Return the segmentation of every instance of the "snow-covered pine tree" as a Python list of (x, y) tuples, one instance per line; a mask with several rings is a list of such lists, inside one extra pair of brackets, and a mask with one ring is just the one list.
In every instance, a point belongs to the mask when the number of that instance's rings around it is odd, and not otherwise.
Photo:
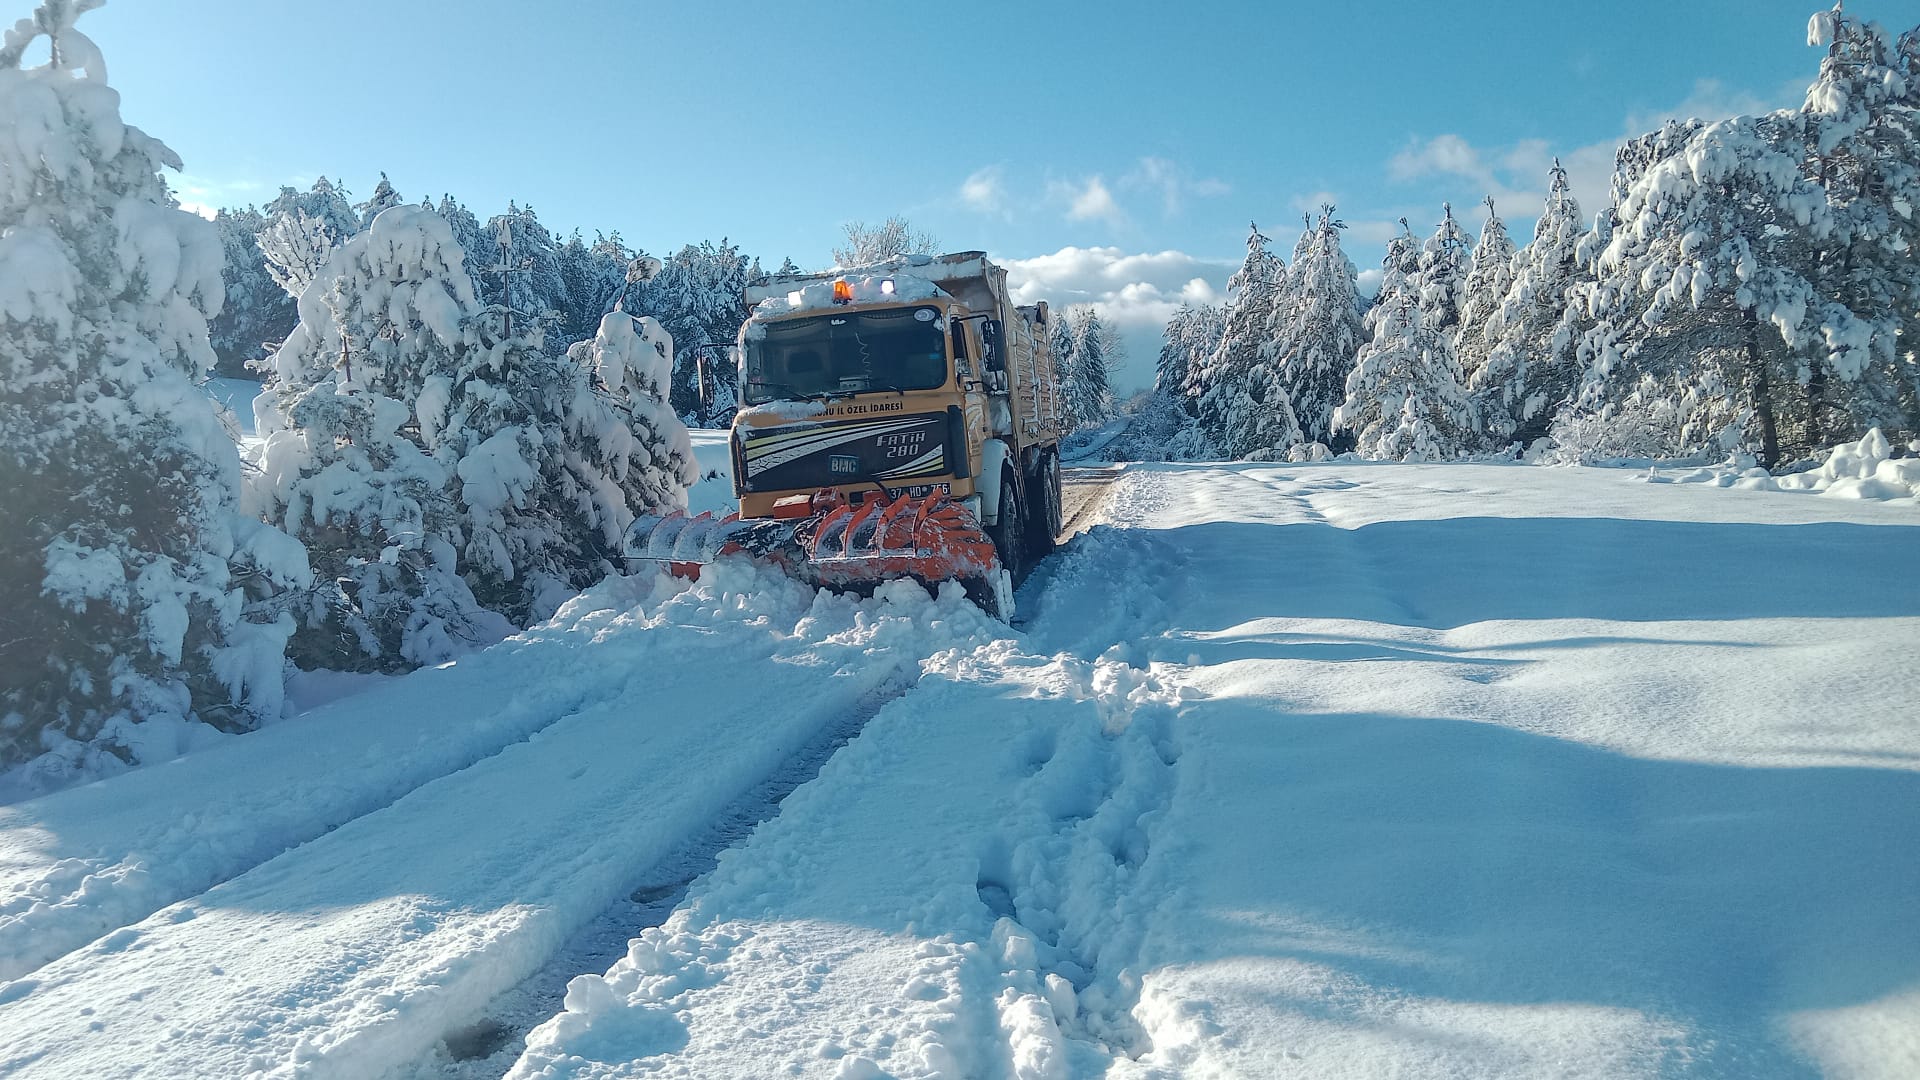
[(1618, 304), (1603, 317), (1635, 352), (1629, 369), (1599, 374), (1582, 388), (1583, 404), (1611, 405), (1644, 374), (1694, 402), (1687, 412), (1695, 431), (1752, 448), (1769, 467), (1780, 459), (1782, 422), (1804, 398), (1791, 392), (1801, 363), (1794, 353), (1818, 338), (1820, 328), (1812, 283), (1813, 252), (1833, 231), (1825, 193), (1800, 170), (1805, 150), (1798, 113), (1782, 112), (1759, 117), (1741, 117), (1706, 125), (1688, 137), (1678, 153), (1656, 162), (1632, 183), (1617, 210), (1619, 224), (1599, 261), (1600, 272), (1619, 281)]
[[(1807, 40), (1828, 50), (1802, 109), (1714, 123), (1674, 123), (1625, 145), (1616, 159), (1614, 198), (1620, 209), (1600, 257), (1601, 274), (1582, 297), (1596, 322), (1578, 343), (1587, 371), (1570, 437), (1610, 438), (1643, 414), (1673, 418), (1662, 453), (1738, 448), (1756, 450), (1764, 463), (1796, 456), (1874, 425), (1912, 431), (1920, 404), (1920, 366), (1911, 347), (1915, 322), (1914, 216), (1920, 27), (1897, 38), (1836, 8), (1811, 18)], [(1656, 394), (1670, 407), (1647, 408)]]
[(775, 273), (778, 275), (791, 275), (800, 273), (800, 267), (789, 257), (784, 257), (781, 265)]
[(626, 248), (617, 231), (611, 235), (599, 234), (591, 245), (585, 242), (579, 230), (575, 230), (556, 251), (568, 307), (561, 313), (560, 330), (566, 340), (576, 343), (594, 336), (604, 315), (611, 310), (625, 289), (627, 269), (635, 254)]
[(1141, 460), (1202, 460), (1215, 454), (1198, 430), (1195, 415), (1198, 402), (1186, 395), (1196, 366), (1205, 362), (1216, 350), (1225, 325), (1222, 310), (1209, 304), (1196, 307), (1184, 304), (1172, 315), (1163, 334), (1163, 342), (1156, 364), (1156, 380), (1129, 429), (1129, 449)]
[(1360, 316), (1356, 269), (1341, 249), (1340, 232), (1347, 226), (1335, 217), (1335, 207), (1324, 204), (1316, 224), (1296, 249), (1296, 259), (1288, 274), (1288, 287), (1270, 317), (1269, 339), (1279, 379), (1288, 396), (1305, 440), (1331, 446), (1333, 439), (1333, 414), (1345, 397), (1345, 380), (1366, 333)]
[[(1050, 319), (1048, 325), (1050, 351), (1054, 359), (1057, 373), (1064, 384), (1070, 378), (1076, 361), (1074, 356), (1077, 346), (1071, 318), (1067, 312), (1057, 310)], [(1065, 418), (1065, 428), (1069, 433), (1075, 429), (1074, 419), (1070, 414), (1070, 403)], [(1063, 400), (1070, 402), (1063, 392)]]
[[(186, 725), (198, 720), (234, 732), (279, 714), (288, 619), (270, 610), (272, 592), (307, 582), (307, 562), (293, 540), (237, 512), (239, 455), (194, 382), (214, 362), (206, 318), (220, 310), (222, 249), (214, 225), (175, 206), (160, 172), (181, 162), (165, 145), (123, 121), (99, 51), (73, 23), (98, 0), (47, 0), (0, 39), (0, 129), (22, 137), (0, 139), (0, 482), (8, 493), (0, 517), (0, 765), (28, 764), (8, 785), (27, 792), (123, 761), (159, 760), (177, 754)], [(50, 43), (48, 64), (23, 70), (23, 54), (43, 36)]]
[(1468, 280), (1470, 276), (1474, 242), (1452, 213), (1450, 203), (1443, 203), (1443, 220), (1423, 246), (1419, 258), (1419, 286), (1418, 299), (1425, 324), (1431, 329), (1452, 336), (1458, 331), (1466, 301)]
[(1471, 350), (1466, 359), (1473, 361), (1469, 389), (1487, 442), (1498, 447), (1516, 439), (1527, 443), (1544, 435), (1555, 413), (1569, 399), (1582, 374), (1573, 354), (1574, 339), (1563, 324), (1567, 311), (1567, 292), (1586, 277), (1576, 250), (1587, 229), (1563, 168), (1556, 158), (1550, 172), (1550, 186), (1530, 243), (1512, 258), (1512, 283), (1488, 318), (1480, 335), (1486, 349), (1483, 361)]
[(360, 216), (348, 201), (346, 191), (322, 175), (308, 192), (300, 192), (291, 187), (282, 187), (279, 196), (261, 209), (268, 222), (255, 238), (275, 282), (297, 300), (334, 249), (361, 229)]
[(737, 374), (726, 365), (711, 365), (716, 396), (712, 410), (703, 409), (698, 395), (696, 351), (706, 346), (733, 342), (748, 313), (743, 298), (752, 262), (740, 253), (738, 246), (723, 238), (718, 244), (708, 241), (686, 246), (665, 261), (653, 279), (629, 289), (624, 307), (629, 313), (651, 315), (663, 325), (678, 345), (679, 355), (673, 377), (671, 401), (677, 414), (703, 426), (729, 424), (737, 402)]
[(483, 268), (469, 268), (469, 272), (498, 284), (505, 279), (504, 292), (496, 290), (491, 307), (512, 313), (512, 323), (537, 322), (544, 328), (554, 329), (573, 305), (559, 261), (558, 247), (551, 233), (540, 222), (533, 208), (510, 201), (507, 212), (490, 218), (485, 229), (496, 245), (490, 262)]
[(463, 262), (471, 276), (478, 301), (484, 307), (499, 304), (502, 300), (500, 275), (483, 276), (478, 270), (493, 265), (498, 261), (499, 253), (494, 236), (488, 232), (474, 213), (450, 195), (444, 194), (434, 210), (445, 221), (463, 252)]
[(630, 316), (613, 312), (581, 353), (554, 358), (545, 350), (538, 325), (518, 326), (511, 337), (490, 313), (468, 324), (468, 343), (446, 377), (444, 411), (415, 414), (438, 433), (426, 449), (457, 478), (456, 501), (465, 538), (458, 555), (461, 572), (481, 604), (522, 626), (548, 618), (566, 599), (615, 570), (625, 532), (636, 512), (685, 508), (685, 490), (695, 477), (689, 436), (663, 403), (663, 379), (673, 354), (671, 339), (654, 323), (635, 334)]
[(380, 212), (403, 201), (391, 184), (383, 170), (372, 196), (366, 201), (355, 206), (359, 219), (359, 228), (364, 230)]
[(1858, 438), (1873, 427), (1900, 439), (1920, 435), (1920, 359), (1914, 355), (1920, 332), (1920, 249), (1920, 175), (1920, 27), (1894, 39), (1884, 29), (1847, 14), (1837, 6), (1810, 19), (1808, 43), (1828, 49), (1800, 111), (1808, 144), (1807, 168), (1825, 191), (1832, 212), (1833, 236), (1813, 251), (1812, 281), (1821, 306), (1809, 316), (1818, 323), (1819, 341), (1803, 351), (1804, 429), (1796, 443), (1809, 449)]
[[(1110, 370), (1120, 362), (1118, 339), (1092, 305), (1077, 305), (1069, 309), (1056, 327), (1054, 340), (1056, 363), (1062, 375), (1062, 392), (1069, 432), (1097, 427), (1110, 421), (1115, 413), (1114, 395), (1110, 385)], [(1059, 351), (1064, 344), (1066, 352)]]
[(1228, 410), (1226, 426), (1216, 441), (1230, 457), (1250, 460), (1285, 460), (1294, 449), (1306, 441), (1287, 394), (1280, 369), (1273, 363), (1263, 359), (1257, 361), (1238, 383), (1238, 407)]
[(1359, 350), (1354, 367), (1346, 379), (1344, 401), (1333, 415), (1333, 426), (1354, 436), (1356, 451), (1366, 457), (1391, 460), (1447, 460), (1469, 448), (1473, 437), (1471, 411), (1447, 334), (1426, 325), (1420, 299), (1427, 294), (1419, 269), (1421, 248), (1402, 219), (1402, 234), (1390, 240), (1383, 261), (1383, 281), (1378, 300), (1363, 320), (1372, 337)]
[(221, 376), (247, 377), (247, 364), (264, 358), (269, 346), (280, 341), (298, 320), (294, 301), (275, 281), (255, 239), (267, 223), (263, 215), (251, 207), (235, 210), (221, 209), (213, 220), (223, 245), (223, 283), (226, 302), (210, 323), (210, 339), (217, 358), (215, 372)]
[(1489, 325), (1511, 289), (1515, 248), (1496, 209), (1493, 197), (1489, 194), (1484, 201), (1489, 216), (1473, 252), (1472, 265), (1465, 284), (1465, 297), (1461, 310), (1461, 321), (1455, 335), (1455, 350), (1468, 386), (1473, 386), (1479, 372), (1486, 362), (1491, 346), (1487, 333)]
[(1163, 344), (1156, 362), (1155, 391), (1164, 393), (1182, 403), (1182, 409), (1191, 415), (1193, 405), (1186, 396), (1194, 369), (1214, 353), (1224, 332), (1224, 313), (1217, 307), (1204, 304), (1198, 307), (1184, 303), (1170, 318), (1163, 335)]
[(1229, 279), (1223, 336), (1212, 358), (1198, 371), (1194, 382), (1201, 388), (1199, 416), (1201, 432), (1223, 453), (1235, 459), (1253, 454), (1280, 456), (1303, 440), (1293, 409), (1275, 368), (1261, 359), (1272, 313), (1278, 301), (1285, 268), (1281, 260), (1267, 249), (1268, 239), (1251, 223), (1246, 255), (1240, 269)]
[[(674, 356), (673, 339), (656, 320), (615, 311), (604, 316), (593, 338), (576, 343), (569, 349), (569, 359), (591, 375), (592, 402), (580, 401), (572, 410), (573, 416), (596, 421), (596, 428), (581, 432), (599, 473), (615, 479), (624, 495), (624, 510), (609, 500), (599, 518), (601, 539), (609, 553), (617, 553), (633, 516), (686, 508), (686, 490), (699, 478), (688, 431), (669, 405)], [(613, 424), (607, 415), (595, 411), (594, 405), (610, 411)], [(584, 491), (591, 474), (579, 480)]]
[(402, 205), (381, 213), (371, 227), (336, 249), (299, 299), (301, 320), (269, 362), (274, 410), (255, 402), (265, 440), (253, 486), (255, 508), (306, 544), (318, 578), (294, 638), (291, 655), (302, 667), (394, 671), (441, 660), (509, 633), (508, 620), (483, 609), (462, 574), (461, 556), (470, 541), (454, 486), (459, 459), (439, 460), (434, 453), (467, 418), (451, 412), (455, 376), (469, 366), (470, 326), (481, 310), (459, 246), (445, 220), (425, 208)]
[(551, 356), (537, 324), (479, 304), (457, 237), (432, 210), (402, 205), (381, 213), (368, 231), (343, 245), (302, 300), (302, 321), (274, 359), (280, 410), (261, 454), (261, 502), (265, 512), (307, 536), (316, 560), (341, 587), (317, 596), (297, 645), (300, 662), (389, 669), (431, 662), (549, 615), (565, 598), (608, 573), (634, 512), (682, 507), (693, 462), (684, 429), (664, 419), (658, 400), (662, 366), (671, 363), (671, 339), (648, 320), (637, 335), (627, 315), (617, 315), (570, 356)]
[[(1303, 212), (1302, 216), (1303, 224), (1303, 230), (1294, 247), (1290, 266), (1298, 264), (1315, 242), (1316, 234), (1314, 219), (1310, 213)], [(1321, 208), (1324, 214), (1330, 207), (1324, 203)]]

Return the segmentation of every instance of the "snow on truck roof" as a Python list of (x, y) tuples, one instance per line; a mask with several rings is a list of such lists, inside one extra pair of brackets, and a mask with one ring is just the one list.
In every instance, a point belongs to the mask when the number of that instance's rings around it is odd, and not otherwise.
[[(928, 279), (905, 273), (849, 273), (795, 282), (785, 292), (766, 297), (752, 307), (752, 316), (756, 318), (776, 317), (804, 311), (834, 308), (844, 302), (867, 303), (906, 302), (952, 296)], [(844, 283), (849, 301), (838, 300), (836, 286)], [(749, 298), (754, 294), (750, 287)]]
[(852, 281), (857, 277), (894, 278), (909, 276), (940, 284), (951, 281), (978, 280), (1004, 271), (986, 259), (984, 252), (975, 250), (940, 255), (908, 254), (869, 264), (818, 271), (774, 275), (746, 286), (745, 297), (749, 307), (770, 299), (783, 299), (790, 293), (816, 283), (830, 283), (837, 279)]
[(745, 298), (756, 320), (802, 311), (832, 307), (835, 282), (845, 282), (854, 301), (867, 303), (949, 297), (977, 312), (1004, 311), (1010, 318), (1013, 305), (1006, 289), (1007, 270), (989, 261), (983, 251), (967, 251), (942, 255), (905, 255), (874, 264), (809, 273), (775, 275), (746, 287)]

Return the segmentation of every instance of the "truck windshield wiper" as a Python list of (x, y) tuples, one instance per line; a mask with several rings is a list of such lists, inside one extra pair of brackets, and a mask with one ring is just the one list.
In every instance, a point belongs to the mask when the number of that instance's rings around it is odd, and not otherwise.
[(838, 391), (821, 391), (810, 393), (803, 393), (789, 383), (761, 381), (761, 382), (749, 384), (763, 393), (774, 393), (780, 396), (770, 397), (759, 403), (763, 404), (767, 401), (780, 400), (806, 401), (821, 400), (837, 395)]

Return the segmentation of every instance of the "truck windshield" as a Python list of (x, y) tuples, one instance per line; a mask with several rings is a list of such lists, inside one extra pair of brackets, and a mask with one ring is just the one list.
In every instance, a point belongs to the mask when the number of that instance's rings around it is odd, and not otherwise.
[(743, 362), (745, 400), (749, 404), (878, 390), (911, 390), (939, 388), (948, 380), (945, 321), (936, 307), (912, 307), (873, 311), (845, 311), (763, 324), (762, 333), (748, 335)]

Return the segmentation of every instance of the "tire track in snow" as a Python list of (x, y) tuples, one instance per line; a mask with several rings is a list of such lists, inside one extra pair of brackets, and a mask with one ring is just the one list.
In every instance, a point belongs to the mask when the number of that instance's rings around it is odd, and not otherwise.
[(1111, 501), (1115, 482), (1125, 470), (1125, 465), (1107, 466), (1075, 466), (1062, 469), (1063, 524), (1060, 537), (1071, 537), (1104, 520), (1106, 510)]
[(568, 982), (583, 972), (603, 971), (626, 954), (630, 941), (648, 929), (660, 926), (679, 907), (696, 881), (712, 871), (724, 853), (742, 845), (760, 825), (777, 814), (786, 797), (807, 782), (887, 704), (911, 690), (910, 683), (882, 686), (852, 709), (700, 832), (645, 869), (624, 895), (567, 943), (545, 966), (489, 1003), (483, 1017), (448, 1031), (427, 1058), (395, 1071), (387, 1080), (478, 1080), (503, 1076), (519, 1057), (527, 1033), (562, 1009)]
[[(695, 885), (669, 920), (642, 933), (606, 974), (581, 976), (568, 988), (564, 1011), (534, 1031), (512, 1077), (744, 1075), (875, 1077), (1094, 1075), (1153, 1046), (1132, 1012), (1141, 988), (1132, 964), (1164, 891), (1139, 885), (1156, 870), (1161, 824), (1176, 787), (1180, 752), (1173, 726), (1181, 696), (1114, 640), (1149, 632), (1155, 614), (1108, 603), (1117, 590), (1071, 588), (1072, 603), (1051, 589), (1102, 574), (1144, 574), (1164, 565), (1165, 548), (1126, 528), (1102, 528), (1073, 540), (1022, 592), (1038, 612), (1029, 642), (1003, 641), (934, 658), (913, 691), (892, 702), (748, 840)], [(1068, 641), (1082, 654), (1035, 655), (1032, 644)]]
[(534, 1031), (511, 1076), (1005, 1076), (1096, 1075), (1094, 1064), (1150, 1049), (1128, 1017), (1139, 987), (1129, 968), (1147, 908), (1160, 898), (1132, 887), (1153, 863), (1157, 828), (1179, 759), (1164, 726), (1178, 701), (1150, 675), (1111, 658), (1040, 657), (1002, 641), (937, 657), (915, 690), (892, 702), (748, 840), (695, 885), (669, 920), (640, 934), (606, 976), (582, 975), (568, 987), (564, 1011)]
[[(551, 963), (488, 1005), (487, 1017), (447, 1034), (428, 1059), (395, 1073), (391, 1080), (476, 1080), (504, 1075), (519, 1056), (527, 1033), (562, 1009), (568, 981), (584, 972), (602, 972), (626, 954), (630, 940), (663, 923), (684, 901), (690, 888), (714, 869), (721, 855), (744, 844), (758, 826), (778, 814), (785, 799), (798, 787), (815, 779), (830, 758), (855, 737), (880, 709), (911, 690), (905, 685), (877, 694), (853, 712), (715, 822), (713, 826), (647, 870), (644, 879), (577, 936)], [(1069, 468), (1065, 475), (1068, 511), (1062, 537), (1071, 537), (1105, 519), (1122, 466)], [(1058, 554), (1042, 565), (1051, 568), (1064, 560)], [(1079, 989), (1085, 989), (1088, 968), (1081, 969)], [(1022, 590), (1023, 595), (1037, 595), (1041, 585)], [(1109, 789), (1101, 802), (1111, 801), (1118, 793)], [(1142, 846), (1134, 863), (1146, 853)]]
[[(169, 1075), (372, 1076), (425, 1056), (446, 1032), (471, 1024), (497, 995), (539, 969), (652, 865), (702, 829), (868, 697), (915, 675), (926, 650), (993, 629), (957, 592), (935, 601), (916, 585), (883, 590), (868, 602), (815, 594), (767, 571), (715, 567), (687, 621), (704, 611), (709, 634), (736, 645), (769, 634), (785, 642), (754, 665), (755, 678), (705, 687), (707, 700), (669, 699), (637, 721), (646, 690), (579, 710), (530, 739), (410, 795), (9, 985), (0, 1008), (0, 1074), (114, 1077), (158, 1070)], [(693, 667), (705, 677), (733, 669), (710, 655)]]

